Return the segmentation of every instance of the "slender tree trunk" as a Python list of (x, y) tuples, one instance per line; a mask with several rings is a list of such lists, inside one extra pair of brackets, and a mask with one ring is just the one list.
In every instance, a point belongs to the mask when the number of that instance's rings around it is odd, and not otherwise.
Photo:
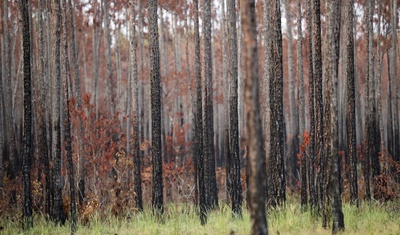
[(398, 48), (397, 31), (398, 22), (397, 15), (397, 1), (393, 0), (392, 3), (392, 16), (391, 20), (392, 30), (392, 40), (391, 57), (390, 62), (391, 60), (391, 66), (390, 64), (391, 70), (390, 69), (391, 77), (391, 82), (390, 86), (392, 90), (391, 92), (392, 94), (391, 100), (392, 106), (392, 113), (393, 111), (392, 117), (394, 133), (393, 134), (393, 147), (394, 145), (393, 151), (391, 154), (396, 161), (400, 161), (400, 156), (399, 151), (400, 153), (399, 143), (400, 137), (399, 132), (398, 99), (397, 64), (397, 46)]
[(148, 5), (149, 17), (149, 31), (150, 35), (149, 42), (150, 66), (151, 94), (151, 105), (152, 127), (152, 162), (153, 166), (152, 205), (154, 212), (160, 216), (164, 213), (163, 196), (162, 165), (161, 127), (161, 87), (160, 60), (158, 36), (157, 11), (157, 0), (150, 0)]
[(67, 27), (67, 5), (66, 0), (63, 0), (62, 5), (63, 3), (62, 27), (63, 31), (63, 50), (62, 54), (64, 62), (65, 63), (63, 67), (64, 71), (64, 85), (63, 87), (64, 91), (65, 101), (63, 105), (64, 109), (64, 113), (65, 121), (64, 125), (65, 131), (65, 138), (64, 136), (65, 144), (65, 149), (67, 157), (68, 164), (70, 193), (70, 201), (71, 223), (71, 231), (73, 235), (76, 231), (77, 222), (76, 209), (75, 197), (76, 199), (75, 188), (75, 183), (74, 166), (72, 154), (71, 126), (70, 114), (69, 89), (69, 84), (71, 80), (70, 71), (70, 64), (68, 56)]
[(109, 82), (109, 86), (107, 86), (107, 90), (110, 92), (108, 94), (110, 98), (111, 113), (113, 117), (115, 114), (116, 109), (115, 100), (116, 96), (115, 91), (115, 83), (113, 78), (113, 74), (111, 56), (111, 43), (112, 45), (110, 29), (109, 2), (110, 1), (106, 0), (104, 1), (105, 23), (106, 44), (107, 73), (107, 77)]
[[(99, 9), (96, 9), (95, 12), (94, 21), (97, 23), (93, 25), (94, 29), (93, 36), (93, 41), (94, 45), (93, 52), (94, 57), (93, 55), (94, 62), (93, 60), (94, 68), (93, 66), (94, 72), (93, 70), (94, 78), (94, 100), (96, 111), (96, 118), (100, 117), (99, 116), (99, 84), (98, 86), (99, 78), (99, 74), (100, 54), (100, 50), (102, 35), (103, 34), (102, 25), (103, 14), (104, 12), (102, 9), (103, 0), (101, 0)], [(100, 12), (100, 17), (97, 16), (98, 12), (99, 10)]]
[(205, 138), (203, 139), (204, 151), (205, 172), (206, 194), (206, 203), (209, 208), (213, 208), (218, 207), (218, 202), (215, 167), (214, 141), (213, 112), (213, 93), (212, 84), (213, 80), (212, 75), (212, 69), (213, 65), (211, 56), (212, 52), (211, 47), (211, 0), (205, 0), (202, 5), (203, 15), (203, 28), (204, 60), (204, 102), (203, 123), (204, 127), (203, 129)]
[(289, 138), (288, 141), (287, 152), (288, 160), (287, 164), (289, 169), (289, 176), (288, 180), (290, 186), (294, 186), (296, 175), (297, 170), (298, 172), (297, 163), (297, 158), (296, 154), (298, 150), (299, 143), (297, 137), (299, 133), (298, 112), (295, 101), (294, 63), (293, 62), (293, 43), (292, 22), (292, 18), (289, 6), (289, 0), (284, 0), (283, 2), (285, 9), (285, 16), (287, 24), (288, 48), (288, 68), (289, 90), (289, 94), (290, 126), (289, 124), (290, 130), (287, 134)]
[(312, 13), (313, 35), (313, 54), (314, 72), (313, 76), (315, 89), (315, 122), (316, 126), (315, 133), (316, 155), (318, 160), (317, 183), (316, 185), (317, 189), (317, 202), (320, 209), (322, 200), (322, 187), (324, 179), (323, 178), (325, 156), (323, 150), (324, 145), (323, 140), (323, 106), (322, 81), (323, 83), (322, 74), (322, 60), (321, 25), (320, 0), (312, 0)]
[(229, 53), (230, 90), (230, 133), (229, 131), (230, 136), (229, 140), (230, 146), (230, 153), (232, 161), (232, 189), (231, 193), (232, 205), (232, 212), (241, 218), (242, 191), (241, 187), (240, 160), (239, 132), (238, 113), (238, 68), (237, 45), (236, 14), (236, 7), (235, 0), (228, 0), (227, 4), (228, 20), (228, 31)]
[(130, 0), (131, 9), (130, 22), (130, 27), (131, 31), (130, 36), (131, 36), (130, 45), (130, 65), (132, 73), (132, 79), (133, 81), (130, 88), (132, 92), (132, 98), (131, 102), (132, 106), (132, 113), (133, 133), (132, 138), (133, 148), (134, 170), (134, 195), (136, 207), (139, 211), (143, 210), (142, 190), (141, 171), (140, 146), (139, 145), (139, 133), (138, 110), (138, 71), (136, 51), (136, 44), (137, 46), (136, 37), (136, 30), (134, 22), (135, 16), (134, 4), (134, 0)]
[(357, 138), (356, 127), (356, 112), (355, 107), (356, 103), (355, 86), (355, 71), (354, 44), (353, 23), (354, 19), (353, 10), (354, 0), (347, 1), (345, 6), (347, 15), (346, 28), (346, 37), (347, 45), (346, 43), (347, 57), (346, 64), (347, 86), (347, 116), (346, 114), (347, 122), (347, 138), (348, 152), (350, 160), (350, 195), (351, 193), (350, 199), (352, 204), (358, 205), (358, 188), (357, 165), (356, 148), (357, 144), (356, 142)]
[(307, 19), (306, 17), (307, 25), (308, 42), (307, 49), (308, 53), (309, 75), (309, 103), (310, 125), (310, 132), (309, 153), (310, 157), (309, 162), (309, 182), (310, 204), (312, 209), (314, 209), (316, 205), (315, 177), (315, 167), (314, 167), (316, 155), (315, 146), (315, 93), (314, 70), (314, 64), (313, 45), (313, 41), (312, 34), (313, 30), (312, 17), (312, 13), (311, 0), (307, 0)]
[(304, 82), (303, 59), (303, 53), (302, 49), (303, 45), (302, 27), (301, 23), (302, 21), (301, 0), (297, 0), (298, 12), (298, 19), (297, 30), (299, 35), (298, 39), (297, 50), (297, 65), (299, 84), (298, 94), (299, 96), (299, 109), (300, 113), (299, 118), (300, 122), (299, 123), (299, 133), (300, 153), (299, 151), (300, 157), (300, 170), (301, 192), (301, 203), (302, 207), (307, 207), (307, 161), (306, 156), (304, 139), (305, 127), (305, 111)]
[(255, 1), (253, 0), (248, 1), (242, 0), (241, 3), (241, 12), (244, 36), (246, 44), (245, 49), (245, 78), (245, 95), (247, 126), (247, 135), (249, 138), (249, 151), (250, 173), (249, 185), (250, 195), (250, 209), (252, 229), (252, 234), (268, 234), (267, 222), (265, 210), (265, 191), (266, 183), (265, 179), (266, 175), (265, 170), (265, 158), (263, 152), (262, 129), (261, 120), (259, 95), (258, 72), (257, 32), (257, 27), (255, 11)]
[[(77, 109), (82, 111), (81, 87), (81, 81), (79, 63), (78, 59), (79, 57), (79, 52), (78, 48), (79, 48), (78, 42), (76, 39), (76, 33), (75, 29), (76, 27), (74, 9), (72, 5), (72, 1), (68, 0), (69, 12), (70, 16), (70, 20), (71, 37), (72, 41), (71, 45), (72, 49), (72, 54), (73, 58), (72, 58), (74, 69), (74, 73), (75, 95), (77, 103)], [(82, 118), (79, 118), (78, 129), (79, 140), (78, 140), (80, 160), (79, 163), (80, 167), (79, 178), (79, 184), (78, 182), (79, 190), (79, 203), (81, 206), (85, 197), (85, 184), (86, 166), (85, 168), (86, 161), (84, 149), (84, 133), (83, 122)]]
[(30, 15), (28, 9), (28, 1), (20, 0), (18, 5), (19, 5), (21, 25), (23, 54), (23, 64), (24, 84), (23, 88), (24, 94), (24, 115), (23, 124), (24, 128), (23, 133), (23, 188), (24, 194), (23, 201), (23, 228), (26, 229), (33, 227), (32, 208), (31, 172), (32, 154), (33, 153), (32, 148), (32, 100), (31, 71), (31, 42), (29, 22)]
[(53, 157), (52, 155), (53, 194), (54, 199), (53, 208), (53, 220), (57, 223), (64, 223), (63, 213), (62, 198), (62, 190), (61, 167), (61, 114), (60, 116), (61, 108), (61, 66), (60, 57), (61, 35), (61, 15), (60, 2), (56, 2), (54, 5), (53, 14), (53, 32), (54, 34), (53, 39), (54, 41), (53, 46), (54, 60), (53, 78), (54, 82), (53, 93), (53, 120), (52, 126), (53, 130), (52, 139), (53, 137), (52, 144), (52, 151)]
[(207, 221), (206, 191), (205, 186), (205, 164), (203, 152), (203, 123), (202, 114), (203, 114), (202, 99), (201, 67), (200, 50), (199, 22), (199, 5), (198, 0), (193, 0), (194, 8), (194, 29), (195, 51), (195, 67), (196, 89), (196, 120), (195, 124), (196, 126), (195, 149), (194, 157), (197, 161), (198, 167), (195, 171), (197, 175), (198, 182), (196, 182), (196, 186), (198, 190), (198, 200), (200, 207), (200, 216), (201, 224), (205, 225)]

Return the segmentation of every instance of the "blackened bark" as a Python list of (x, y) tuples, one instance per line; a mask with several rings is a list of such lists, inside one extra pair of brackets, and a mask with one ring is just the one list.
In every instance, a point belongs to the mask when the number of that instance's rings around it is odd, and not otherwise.
[(200, 219), (202, 225), (206, 224), (207, 220), (206, 192), (205, 185), (205, 170), (204, 168), (205, 164), (203, 152), (203, 123), (202, 116), (203, 112), (202, 103), (202, 95), (201, 72), (200, 45), (199, 26), (199, 7), (198, 0), (194, 0), (194, 29), (195, 51), (195, 67), (196, 89), (196, 118), (195, 126), (196, 124), (195, 150), (194, 157), (197, 164), (197, 168), (195, 168), (195, 173), (196, 171), (198, 181), (196, 183), (196, 187), (198, 191), (198, 197), (197, 201), (199, 202), (200, 210)]
[(131, 11), (130, 12), (130, 38), (131, 36), (130, 45), (130, 65), (132, 73), (132, 81), (131, 87), (127, 88), (132, 90), (132, 113), (133, 133), (132, 138), (134, 166), (134, 197), (136, 208), (140, 211), (144, 210), (143, 209), (142, 190), (141, 171), (140, 146), (139, 145), (139, 133), (138, 110), (138, 69), (136, 51), (136, 29), (134, 21), (135, 17), (134, 0), (130, 0)]
[(249, 192), (250, 198), (250, 208), (252, 228), (252, 234), (268, 234), (267, 223), (265, 209), (265, 189), (266, 185), (265, 176), (265, 158), (263, 152), (262, 127), (261, 122), (259, 94), (258, 73), (257, 31), (257, 27), (255, 11), (255, 0), (241, 0), (241, 19), (243, 27), (244, 37), (246, 43), (244, 48), (245, 62), (245, 95), (247, 126), (247, 132), (249, 147), (248, 155), (250, 164)]
[(281, 206), (286, 200), (286, 190), (285, 167), (284, 159), (285, 137), (284, 138), (285, 129), (283, 109), (283, 63), (282, 40), (281, 17), (280, 0), (273, 0), (272, 3), (273, 13), (272, 11), (273, 18), (272, 25), (274, 41), (273, 44), (273, 54), (274, 76), (272, 82), (273, 88), (271, 91), (271, 95), (273, 96), (272, 111), (273, 120), (275, 120), (275, 124), (271, 127), (272, 141), (272, 147), (271, 145), (272, 152), (271, 156), (276, 158), (276, 168), (278, 184), (276, 190), (276, 202)]
[(214, 143), (213, 107), (212, 71), (213, 63), (212, 65), (211, 34), (211, 0), (205, 0), (202, 5), (203, 15), (203, 28), (204, 60), (204, 97), (203, 120), (203, 128), (204, 136), (203, 141), (205, 169), (206, 198), (206, 203), (209, 208), (210, 209), (218, 207), (218, 201), (216, 179), (215, 166)]
[(232, 187), (231, 195), (232, 203), (232, 210), (237, 216), (241, 217), (242, 192), (241, 183), (240, 165), (240, 161), (239, 134), (238, 111), (238, 68), (237, 45), (236, 15), (236, 7), (235, 0), (228, 0), (227, 4), (228, 20), (228, 32), (229, 54), (230, 89), (230, 136), (229, 140), (230, 146), (230, 154), (232, 162), (232, 181), (231, 179)]
[(23, 84), (24, 98), (24, 115), (23, 124), (24, 128), (23, 133), (23, 189), (24, 193), (23, 202), (23, 228), (26, 229), (33, 227), (32, 208), (32, 200), (31, 179), (32, 147), (32, 98), (31, 75), (31, 50), (30, 39), (31, 41), (30, 32), (29, 19), (30, 17), (28, 7), (28, 1), (24, 0), (20, 0), (18, 5), (19, 5), (22, 32), (23, 62), (24, 86)]
[(347, 21), (346, 22), (346, 37), (347, 45), (346, 43), (347, 56), (346, 60), (347, 90), (347, 138), (348, 152), (350, 160), (350, 194), (351, 194), (350, 199), (352, 204), (358, 205), (358, 186), (357, 169), (356, 146), (356, 131), (355, 92), (355, 72), (354, 49), (354, 40), (353, 27), (354, 15), (353, 10), (354, 0), (349, 0), (346, 4)]
[(322, 58), (321, 25), (321, 21), (320, 0), (312, 0), (312, 14), (313, 36), (313, 58), (314, 74), (313, 74), (315, 93), (315, 105), (314, 109), (315, 113), (315, 142), (316, 154), (318, 161), (317, 182), (316, 186), (317, 188), (317, 202), (320, 208), (322, 200), (322, 195), (324, 164), (325, 158), (323, 150), (324, 146), (323, 135), (323, 109), (322, 78)]
[(303, 59), (302, 45), (303, 45), (302, 27), (301, 23), (302, 21), (301, 0), (297, 0), (298, 14), (298, 19), (297, 30), (299, 35), (298, 39), (297, 50), (297, 60), (298, 78), (300, 83), (298, 92), (299, 100), (299, 144), (300, 148), (299, 152), (300, 156), (300, 171), (301, 193), (301, 206), (304, 207), (307, 205), (307, 162), (305, 149), (304, 139), (305, 125), (305, 113), (304, 82)]
[[(324, 173), (323, 196), (323, 226), (327, 227), (328, 207), (328, 199), (330, 198), (332, 205), (332, 210), (333, 224), (332, 228), (334, 233), (344, 230), (344, 216), (342, 210), (342, 205), (340, 189), (340, 174), (339, 169), (340, 159), (338, 151), (339, 144), (338, 129), (338, 64), (340, 45), (339, 47), (341, 14), (341, 5), (340, 1), (330, 0), (328, 3), (328, 19), (326, 39), (326, 46), (327, 44), (326, 55), (325, 90), (326, 95), (324, 102), (331, 104), (327, 106), (325, 111), (330, 110), (328, 118), (327, 114), (323, 117), (330, 120), (329, 125), (325, 125), (325, 135), (328, 131), (329, 138), (325, 138), (327, 148), (325, 149), (327, 158), (325, 166), (326, 170)], [(329, 145), (327, 144), (329, 140)], [(328, 196), (328, 191), (330, 192)]]
[(162, 215), (164, 211), (163, 198), (162, 164), (161, 127), (161, 85), (160, 62), (158, 30), (157, 17), (157, 0), (150, 0), (148, 5), (149, 21), (149, 44), (150, 66), (151, 96), (151, 109), (152, 131), (152, 161), (153, 167), (152, 190), (152, 206), (155, 213)]

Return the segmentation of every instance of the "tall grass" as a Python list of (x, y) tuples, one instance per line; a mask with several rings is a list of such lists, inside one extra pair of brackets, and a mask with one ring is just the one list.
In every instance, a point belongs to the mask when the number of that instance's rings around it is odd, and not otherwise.
[[(229, 207), (221, 203), (222, 206), (217, 210), (210, 213), (208, 219), (207, 225), (201, 226), (197, 215), (192, 205), (184, 205), (170, 204), (166, 206), (164, 218), (160, 221), (153, 217), (150, 209), (148, 208), (142, 213), (136, 213), (128, 214), (120, 219), (113, 216), (104, 217), (98, 214), (93, 214), (88, 225), (79, 225), (77, 234), (108, 234), (112, 235), (133, 234), (224, 234), (249, 234), (251, 226), (249, 212), (244, 210), (242, 219), (233, 218)], [(377, 202), (372, 202), (368, 203), (362, 203), (359, 208), (346, 204), (343, 205), (343, 210), (345, 217), (346, 234), (377, 234), (381, 235), (388, 234), (400, 234), (400, 206), (398, 202), (392, 202), (385, 204), (381, 204)], [(284, 208), (279, 208), (268, 212), (268, 224), (270, 234), (331, 234), (330, 228), (326, 229), (321, 228), (321, 223), (320, 219), (312, 217), (309, 211), (302, 211), (298, 203), (288, 202)], [(58, 226), (45, 220), (44, 217), (36, 214), (34, 220), (34, 227), (25, 234), (70, 234), (69, 226)], [(24, 234), (20, 221), (11, 221), (4, 216), (0, 216), (0, 224), (3, 228), (0, 234)]]

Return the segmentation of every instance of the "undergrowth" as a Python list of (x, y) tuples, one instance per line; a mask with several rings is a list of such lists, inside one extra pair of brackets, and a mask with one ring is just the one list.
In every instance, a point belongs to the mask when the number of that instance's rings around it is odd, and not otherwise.
[[(157, 220), (152, 216), (150, 208), (146, 208), (144, 212), (140, 213), (128, 213), (124, 216), (119, 218), (110, 215), (104, 218), (98, 214), (93, 214), (90, 218), (89, 222), (85, 225), (80, 224), (78, 228), (77, 234), (108, 234), (112, 235), (119, 234), (203, 234), (250, 234), (251, 225), (249, 211), (244, 208), (243, 215), (243, 219), (233, 218), (229, 207), (221, 203), (220, 209), (210, 212), (207, 225), (201, 226), (193, 205), (177, 204), (170, 204), (166, 206), (163, 220), (161, 222)], [(363, 202), (359, 208), (346, 204), (343, 205), (343, 210), (345, 217), (345, 234), (378, 234), (382, 235), (389, 234), (400, 234), (400, 204), (397, 202), (389, 202), (384, 204), (377, 202)], [(320, 219), (312, 217), (309, 211), (302, 211), (299, 204), (290, 202), (283, 208), (279, 208), (268, 212), (268, 224), (270, 234), (331, 234), (330, 228), (326, 229), (322, 229)], [(29, 234), (70, 234), (69, 225), (59, 226), (47, 221), (43, 216), (36, 214), (34, 217), (34, 228), (24, 233)], [(19, 220), (7, 219), (3, 214), (0, 218), (0, 234), (24, 234)]]

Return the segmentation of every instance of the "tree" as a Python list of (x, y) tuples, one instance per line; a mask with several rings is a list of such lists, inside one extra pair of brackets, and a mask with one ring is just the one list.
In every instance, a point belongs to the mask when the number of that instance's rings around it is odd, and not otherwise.
[(205, 170), (203, 146), (203, 124), (202, 115), (203, 115), (202, 100), (201, 68), (200, 49), (199, 22), (199, 7), (198, 0), (194, 0), (194, 29), (195, 51), (195, 68), (196, 90), (196, 97), (195, 130), (196, 128), (195, 137), (195, 150), (194, 154), (195, 174), (197, 175), (196, 188), (198, 193), (197, 195), (200, 208), (200, 219), (202, 225), (206, 224), (207, 220), (206, 192), (205, 185)]
[(230, 154), (232, 162), (232, 181), (231, 190), (232, 209), (235, 214), (241, 217), (241, 210), (242, 196), (240, 166), (239, 132), (238, 113), (238, 68), (237, 45), (236, 18), (236, 7), (235, 0), (228, 0), (227, 4), (228, 20), (228, 31), (229, 53), (229, 61), (230, 83), (230, 130), (229, 134), (230, 134), (229, 142), (230, 144)]
[(21, 25), (22, 31), (23, 61), (24, 87), (23, 85), (24, 97), (24, 117), (23, 122), (24, 126), (23, 135), (23, 189), (24, 193), (23, 216), (23, 228), (26, 229), (33, 227), (32, 208), (31, 172), (32, 152), (32, 97), (31, 74), (31, 43), (29, 19), (30, 17), (28, 9), (28, 1), (20, 0), (18, 5), (19, 5)]
[(300, 153), (300, 170), (301, 192), (301, 204), (304, 208), (307, 204), (307, 161), (306, 157), (304, 141), (305, 125), (305, 109), (304, 86), (304, 82), (303, 59), (303, 44), (302, 27), (301, 23), (302, 21), (301, 0), (297, 0), (298, 12), (298, 19), (297, 30), (299, 35), (297, 45), (297, 65), (299, 82), (300, 82), (298, 90), (299, 100), (299, 112), (300, 110), (299, 119), (299, 133)]
[(313, 75), (315, 94), (315, 122), (316, 126), (315, 131), (316, 156), (318, 156), (319, 160), (318, 164), (319, 170), (317, 173), (317, 194), (316, 194), (319, 207), (321, 206), (322, 198), (322, 190), (324, 166), (323, 164), (325, 160), (325, 158), (323, 150), (324, 146), (323, 137), (323, 104), (323, 95), (322, 88), (323, 90), (322, 79), (322, 53), (321, 30), (321, 19), (320, 4), (320, 0), (312, 0), (311, 9), (312, 7), (312, 14), (313, 36), (312, 40), (313, 46), (312, 52), (313, 54), (313, 64), (314, 68), (313, 70), (314, 74)]
[(347, 1), (345, 6), (347, 15), (346, 28), (346, 39), (347, 43), (346, 48), (347, 56), (346, 60), (347, 90), (347, 128), (348, 152), (350, 160), (350, 183), (351, 203), (358, 205), (358, 186), (357, 169), (356, 146), (356, 130), (355, 95), (355, 73), (354, 50), (354, 37), (353, 30), (354, 12), (353, 14), (354, 1), (352, 0)]
[(69, 84), (71, 79), (70, 72), (70, 65), (68, 56), (67, 29), (67, 7), (66, 0), (63, 0), (62, 28), (63, 30), (63, 50), (62, 55), (64, 62), (63, 71), (64, 69), (64, 87), (63, 85), (65, 99), (64, 100), (64, 115), (65, 121), (64, 125), (65, 131), (65, 138), (64, 136), (65, 144), (65, 149), (67, 157), (69, 174), (68, 174), (70, 190), (70, 200), (71, 222), (71, 232), (74, 233), (76, 232), (76, 226), (77, 221), (76, 210), (76, 205), (75, 201), (76, 196), (75, 191), (75, 182), (74, 167), (72, 153), (71, 127), (70, 112), (69, 106), (70, 106), (69, 88)]
[(338, 120), (337, 116), (338, 110), (338, 67), (340, 33), (341, 11), (341, 1), (331, 0), (328, 3), (328, 14), (327, 43), (327, 64), (325, 93), (329, 93), (330, 107), (330, 132), (331, 136), (330, 141), (330, 149), (326, 168), (328, 169), (329, 174), (326, 174), (326, 182), (330, 183), (323, 187), (330, 187), (332, 206), (332, 213), (333, 221), (332, 232), (335, 234), (344, 230), (344, 216), (342, 210), (342, 205), (340, 189), (339, 155), (338, 148)]
[(246, 43), (244, 48), (245, 62), (245, 96), (247, 127), (247, 135), (249, 139), (248, 146), (248, 154), (250, 165), (250, 177), (249, 181), (250, 199), (250, 208), (252, 228), (252, 234), (268, 234), (267, 223), (265, 209), (265, 189), (266, 185), (265, 176), (265, 160), (263, 152), (263, 147), (261, 121), (259, 95), (258, 72), (257, 31), (257, 26), (255, 12), (255, 0), (241, 0), (241, 12), (244, 37)]
[(307, 0), (307, 19), (306, 17), (307, 25), (308, 42), (307, 46), (309, 71), (309, 104), (310, 126), (310, 132), (309, 153), (310, 157), (309, 162), (309, 183), (310, 203), (312, 209), (316, 206), (315, 181), (315, 169), (314, 167), (316, 155), (315, 148), (315, 95), (314, 72), (314, 63), (313, 46), (312, 31), (313, 33), (312, 17), (312, 13), (311, 0)]
[(390, 102), (393, 107), (391, 117), (392, 115), (393, 134), (393, 138), (392, 142), (393, 144), (392, 151), (392, 155), (396, 161), (400, 161), (400, 149), (398, 144), (400, 140), (399, 129), (398, 103), (398, 92), (397, 69), (397, 49), (398, 45), (397, 34), (398, 33), (397, 28), (398, 23), (397, 10), (398, 12), (397, 5), (397, 1), (393, 0), (392, 3), (391, 23), (392, 31), (391, 29), (392, 35), (390, 59), (390, 86), (392, 97), (390, 97)]
[(285, 168), (284, 157), (285, 139), (284, 134), (285, 132), (283, 108), (283, 65), (282, 40), (281, 19), (280, 0), (273, 0), (271, 3), (272, 10), (271, 35), (269, 36), (273, 37), (273, 59), (272, 63), (274, 74), (270, 83), (271, 107), (271, 158), (275, 158), (275, 164), (272, 165), (274, 171), (272, 180), (275, 181), (274, 186), (275, 193), (276, 198), (271, 198), (271, 200), (276, 200), (277, 205), (283, 205), (286, 199), (286, 189)]
[(202, 5), (203, 17), (203, 39), (204, 51), (203, 55), (204, 67), (204, 89), (203, 128), (204, 136), (203, 140), (204, 160), (205, 165), (206, 203), (209, 208), (213, 208), (218, 207), (218, 200), (216, 179), (215, 166), (214, 144), (213, 103), (213, 92), (212, 85), (213, 81), (212, 72), (213, 71), (211, 43), (211, 0), (204, 0)]
[(106, 44), (107, 42), (106, 49), (107, 69), (107, 77), (109, 81), (109, 85), (108, 90), (109, 88), (109, 93), (111, 104), (110, 102), (111, 109), (111, 113), (114, 117), (116, 108), (115, 99), (116, 95), (115, 94), (115, 83), (113, 80), (112, 66), (111, 57), (111, 48), (112, 40), (111, 42), (110, 21), (109, 2), (108, 0), (104, 0), (103, 5), (104, 3), (105, 20), (105, 28)]
[(53, 31), (53, 56), (54, 60), (53, 77), (53, 102), (52, 113), (53, 111), (52, 126), (53, 131), (52, 138), (53, 136), (52, 145), (52, 160), (53, 165), (52, 169), (53, 183), (52, 181), (53, 205), (53, 211), (52, 216), (53, 220), (57, 223), (64, 223), (65, 219), (63, 215), (62, 196), (61, 162), (61, 92), (61, 64), (60, 60), (61, 34), (61, 10), (60, 3), (61, 2), (57, 1), (52, 4), (53, 9), (53, 25), (52, 23)]
[(152, 131), (152, 161), (153, 167), (152, 190), (152, 205), (153, 209), (158, 215), (162, 215), (164, 211), (163, 198), (162, 164), (161, 128), (161, 87), (160, 60), (158, 36), (157, 0), (150, 0), (148, 4), (149, 30), (149, 44), (150, 66), (151, 97), (151, 109)]
[(133, 130), (132, 140), (133, 144), (134, 174), (134, 195), (136, 207), (141, 212), (143, 209), (142, 193), (141, 168), (140, 149), (139, 142), (138, 103), (138, 70), (136, 54), (136, 32), (134, 20), (135, 18), (134, 0), (130, 0), (130, 4), (131, 8), (130, 13), (130, 34), (131, 38), (130, 43), (130, 66), (132, 71), (131, 76), (133, 81), (128, 89), (132, 90), (131, 98), (131, 102), (132, 108), (131, 112), (132, 116)]

